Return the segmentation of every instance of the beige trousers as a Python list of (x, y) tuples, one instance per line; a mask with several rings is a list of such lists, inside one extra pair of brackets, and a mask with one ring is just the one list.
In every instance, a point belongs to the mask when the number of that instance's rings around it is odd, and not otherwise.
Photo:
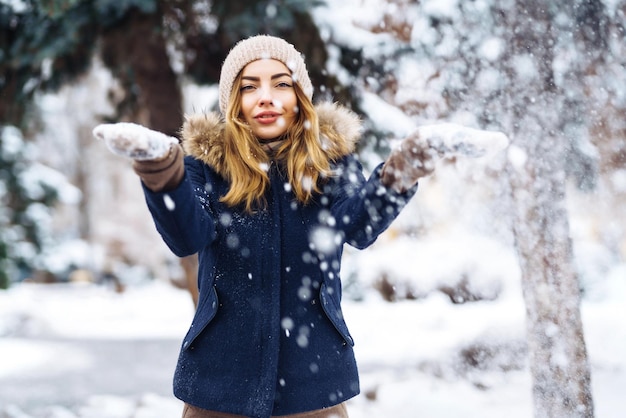
[[(285, 418), (348, 418), (347, 409), (345, 403), (344, 403), (328, 408), (307, 412), (283, 416)], [(183, 411), (182, 418), (243, 418), (243, 416), (219, 412), (215, 412), (199, 408), (185, 403)]]

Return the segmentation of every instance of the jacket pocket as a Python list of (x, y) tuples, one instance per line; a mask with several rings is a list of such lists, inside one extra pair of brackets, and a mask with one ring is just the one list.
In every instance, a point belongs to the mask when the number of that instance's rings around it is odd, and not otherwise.
[(322, 307), (326, 315), (347, 344), (354, 347), (354, 341), (348, 330), (347, 324), (346, 324), (340, 307), (340, 303), (335, 294), (334, 289), (330, 288), (323, 282), (320, 288), (320, 299)]
[(193, 343), (196, 339), (215, 317), (219, 305), (217, 293), (215, 287), (211, 287), (211, 289), (208, 293), (206, 298), (199, 305), (191, 325), (183, 341), (182, 349), (186, 350), (193, 347)]

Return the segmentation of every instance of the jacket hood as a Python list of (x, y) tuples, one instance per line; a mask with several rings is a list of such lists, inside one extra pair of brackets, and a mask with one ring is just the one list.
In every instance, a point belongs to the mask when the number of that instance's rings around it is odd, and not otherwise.
[[(182, 143), (184, 149), (187, 154), (211, 166), (214, 170), (223, 175), (225, 172), (223, 135), (225, 123), (217, 111), (199, 114), (187, 115), (181, 131)], [(353, 111), (336, 103), (324, 102), (315, 106), (318, 116), (319, 122), (320, 140), (330, 161), (334, 161), (354, 152), (357, 143), (360, 138), (362, 127), (360, 119)]]

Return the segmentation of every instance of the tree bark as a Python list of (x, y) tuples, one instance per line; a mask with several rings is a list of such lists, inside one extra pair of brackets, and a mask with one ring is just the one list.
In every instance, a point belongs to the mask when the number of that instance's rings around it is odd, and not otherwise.
[(182, 95), (174, 72), (167, 54), (165, 41), (162, 31), (163, 13), (145, 14), (133, 9), (124, 22), (104, 32), (102, 36), (102, 56), (105, 64), (121, 82), (125, 89), (127, 98), (119, 109), (120, 117), (124, 117), (166, 134), (176, 136), (183, 122), (182, 107)]
[[(555, 37), (552, 25), (551, 5), (548, 0), (516, 1), (516, 9), (511, 26), (506, 65), (509, 78), (508, 104), (511, 112), (512, 152), (509, 173), (514, 212), (514, 232), (521, 265), (523, 290), (526, 307), (528, 343), (533, 384), (534, 413), (537, 418), (594, 417), (589, 368), (580, 312), (580, 293), (578, 279), (574, 266), (565, 197), (566, 191), (564, 159), (567, 142), (559, 132), (559, 108), (562, 98), (554, 83), (553, 71)], [(520, 64), (527, 64), (531, 67), (520, 71)]]
[[(124, 22), (103, 33), (102, 57), (104, 62), (125, 87), (127, 99), (118, 106), (118, 119), (134, 121), (152, 129), (177, 137), (183, 122), (182, 96), (176, 75), (173, 70), (166, 49), (166, 44), (163, 32), (163, 14), (161, 10), (153, 14), (143, 14), (137, 10), (132, 10)], [(184, 272), (186, 285), (195, 307), (198, 299), (197, 274), (197, 255), (179, 259)]]

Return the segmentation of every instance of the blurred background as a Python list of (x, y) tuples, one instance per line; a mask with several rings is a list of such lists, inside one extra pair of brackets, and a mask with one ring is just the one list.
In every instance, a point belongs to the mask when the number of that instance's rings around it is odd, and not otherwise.
[[(395, 142), (420, 124), (454, 122), (470, 127), (505, 132), (512, 144), (506, 152), (488, 161), (447, 160), (427, 179), (401, 216), (373, 247), (364, 251), (346, 250), (343, 272), (347, 318), (356, 339), (365, 395), (353, 402), (353, 416), (472, 416), (533, 415), (525, 315), (541, 268), (533, 259), (551, 260), (582, 296), (582, 314), (598, 417), (617, 417), (625, 371), (626, 328), (622, 321), (626, 297), (626, 32), (626, 3), (622, 0), (575, 0), (563, 6), (546, 1), (326, 0), (201, 1), (181, 0), (1, 0), (0, 7), (0, 289), (0, 405), (0, 417), (179, 416), (179, 405), (168, 393), (177, 348), (193, 312), (194, 258), (179, 260), (168, 251), (155, 230), (130, 162), (108, 152), (90, 133), (98, 123), (130, 121), (176, 136), (186, 114), (216, 110), (218, 74), (227, 52), (238, 40), (261, 32), (281, 36), (303, 53), (315, 88), (314, 101), (334, 100), (359, 113), (366, 127), (357, 152), (368, 172), (384, 159)], [(460, 399), (461, 409), (450, 407), (449, 399)], [(110, 371), (130, 370), (134, 379)]]

